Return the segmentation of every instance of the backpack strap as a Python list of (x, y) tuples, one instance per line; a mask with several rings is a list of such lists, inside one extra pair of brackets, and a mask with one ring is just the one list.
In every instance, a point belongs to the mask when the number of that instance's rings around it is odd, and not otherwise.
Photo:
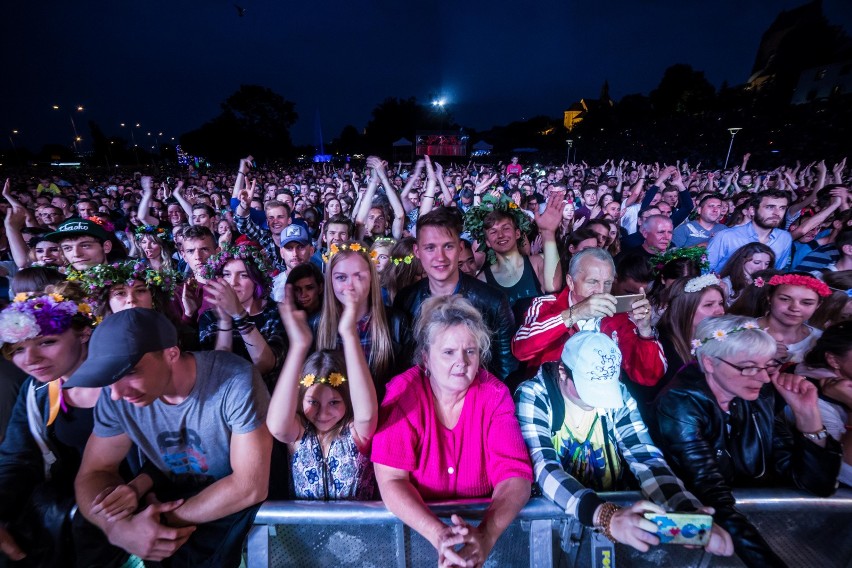
[[(27, 394), (27, 416), (28, 424), (32, 437), (42, 454), (45, 480), (47, 481), (51, 479), (51, 467), (57, 461), (57, 457), (48, 445), (47, 434), (47, 428), (44, 424), (43, 419), (36, 397), (36, 385), (33, 381)], [(49, 383), (51, 386), (59, 380)]]

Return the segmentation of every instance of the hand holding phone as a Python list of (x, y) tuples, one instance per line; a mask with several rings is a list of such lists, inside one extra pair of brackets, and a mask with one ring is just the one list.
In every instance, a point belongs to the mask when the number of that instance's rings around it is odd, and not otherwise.
[(627, 295), (615, 296), (616, 302), (616, 306), (615, 313), (620, 313), (632, 311), (632, 307), (634, 303), (645, 298), (645, 294), (631, 294)]
[(710, 538), (713, 520), (710, 515), (694, 513), (685, 514), (679, 513), (669, 513), (661, 514), (650, 512), (643, 515), (657, 526), (656, 534), (659, 538), (661, 544), (669, 544), (692, 545), (702, 547), (706, 546)]

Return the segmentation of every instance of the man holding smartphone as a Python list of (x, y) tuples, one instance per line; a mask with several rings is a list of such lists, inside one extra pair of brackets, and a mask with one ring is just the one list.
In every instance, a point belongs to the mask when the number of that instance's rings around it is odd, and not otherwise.
[(598, 329), (618, 344), (622, 356), (622, 368), (630, 381), (643, 385), (655, 385), (665, 373), (666, 364), (663, 352), (650, 321), (650, 303), (644, 298), (632, 303), (629, 312), (617, 313), (617, 299), (611, 293), (615, 275), (615, 268), (611, 255), (602, 249), (590, 248), (577, 253), (571, 260), (566, 280), (567, 286), (559, 295), (547, 295), (536, 298), (527, 311), (524, 319), (512, 342), (512, 352), (520, 361), (529, 361), (530, 367), (539, 367), (542, 363), (559, 360), (565, 341), (577, 331)]

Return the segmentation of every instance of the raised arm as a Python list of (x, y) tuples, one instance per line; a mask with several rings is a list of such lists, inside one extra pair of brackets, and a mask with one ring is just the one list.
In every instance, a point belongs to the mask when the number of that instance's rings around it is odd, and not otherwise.
[(295, 307), (293, 286), (287, 283), (283, 301), (278, 304), (278, 310), (287, 333), (290, 346), (272, 396), (267, 414), (267, 425), (273, 437), (284, 443), (292, 443), (300, 439), (304, 433), (304, 426), (298, 415), (298, 392), (302, 369), (312, 343), (312, 335), (307, 322), (307, 314)]
[(560, 224), (565, 195), (565, 191), (557, 191), (551, 193), (547, 200), (545, 211), (541, 214), (535, 212), (535, 220), (541, 233), (543, 244), (543, 251), (539, 277), (542, 288), (545, 293), (558, 293), (562, 287), (562, 272), (559, 268), (560, 262), (556, 239), (556, 230)]
[(386, 195), (393, 211), (394, 217), (392, 225), (392, 234), (394, 238), (401, 239), (403, 235), (403, 231), (405, 224), (405, 210), (397, 192), (390, 182), (387, 175), (385, 163), (379, 158), (374, 158), (374, 168), (385, 190)]
[(150, 215), (149, 214), (150, 202), (153, 196), (153, 191), (150, 176), (142, 176), (140, 179), (142, 190), (142, 194), (139, 205), (138, 204), (137, 216), (140, 221), (148, 225), (159, 226), (159, 219)]
[(378, 402), (374, 384), (361, 343), (357, 327), (357, 300), (352, 292), (344, 291), (341, 300), (344, 309), (340, 319), (338, 330), (343, 342), (343, 353), (346, 364), (347, 379), (350, 383), (350, 394), (353, 416), (353, 436), (357, 446), (362, 453), (367, 454), (378, 423)]
[(179, 204), (186, 214), (190, 224), (194, 225), (192, 210), (192, 206), (183, 194), (182, 191), (184, 185), (182, 180), (179, 180), (173, 192), (173, 195)]
[(436, 175), (431, 161), (428, 155), (424, 155), (424, 159), (427, 173), (427, 181), (425, 190), (421, 200), (419, 215), (422, 216), (429, 212), (434, 208), (435, 200), (435, 194), (437, 186)]
[(253, 161), (253, 157), (250, 155), (247, 157), (240, 160), (240, 162), (237, 173), (234, 186), (231, 197), (239, 199), (241, 192), (245, 190), (247, 186), (246, 183), (246, 175), (250, 166)]
[(443, 173), (443, 169), (441, 165), (436, 161), (434, 164), (435, 167), (436, 179), (441, 189), (443, 198), (443, 206), (449, 206), (453, 201), (453, 193), (449, 189), (446, 184)]
[(798, 228), (791, 232), (793, 239), (797, 240), (815, 228), (819, 226), (840, 207), (842, 200), (841, 196), (836, 195), (834, 190), (832, 190), (832, 198), (830, 204), (818, 213), (808, 218), (801, 223)]
[(378, 175), (374, 172), (370, 178), (368, 186), (362, 197), (355, 219), (356, 229), (356, 234), (359, 239), (363, 238), (366, 232), (366, 223), (373, 200), (378, 184)]
[(413, 172), (409, 176), (401, 192), (400, 197), (401, 200), (406, 213), (410, 212), (415, 207), (408, 197), (414, 186), (415, 180), (419, 179), (422, 173), (423, 168), (425, 164), (425, 160), (418, 160), (415, 165)]
[(26, 221), (26, 209), (16, 200), (11, 195), (9, 191), (9, 180), (7, 177), (3, 190), (3, 196), (7, 198), (11, 206), (7, 211), (4, 223), (12, 257), (19, 269), (26, 268), (29, 264), (29, 248), (23, 237), (22, 230)]

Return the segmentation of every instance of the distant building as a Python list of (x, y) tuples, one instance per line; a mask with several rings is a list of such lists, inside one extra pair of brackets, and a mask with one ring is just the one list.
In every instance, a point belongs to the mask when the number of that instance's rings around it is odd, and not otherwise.
[(823, 14), (821, 0), (814, 0), (791, 10), (780, 12), (775, 20), (763, 34), (746, 88), (753, 91), (775, 90), (781, 98), (801, 103), (830, 95), (833, 88), (847, 83), (830, 83), (829, 75), (840, 77), (845, 61), (852, 59), (852, 42), (840, 27), (831, 25)]
[(852, 59), (815, 67), (802, 71), (792, 99), (792, 104), (803, 104), (817, 100), (821, 100), (840, 95), (852, 94)]
[(613, 107), (614, 104), (609, 95), (609, 88), (608, 81), (604, 81), (599, 99), (583, 99), (572, 104), (564, 113), (563, 123), (566, 129), (570, 132), (588, 115), (588, 113), (603, 107)]

